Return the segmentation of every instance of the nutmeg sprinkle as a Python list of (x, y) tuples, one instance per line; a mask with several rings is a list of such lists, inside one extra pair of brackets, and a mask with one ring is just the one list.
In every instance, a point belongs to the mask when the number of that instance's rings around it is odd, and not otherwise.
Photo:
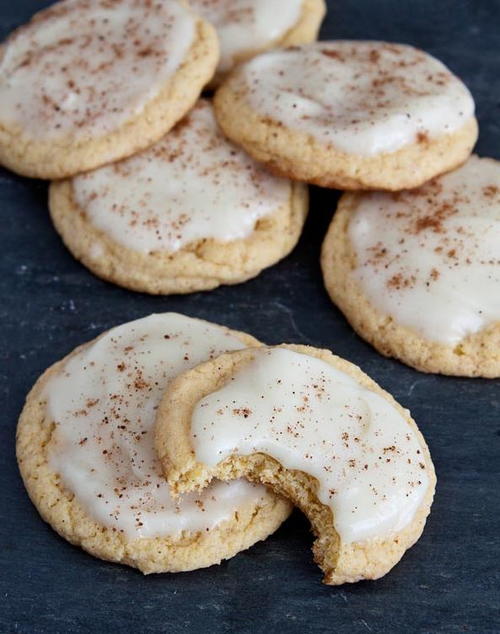
[(191, 424), (192, 442), (197, 459), (211, 467), (233, 454), (245, 456), (260, 451), (278, 460), (285, 468), (302, 471), (317, 478), (319, 500), (332, 508), (335, 527), (345, 541), (358, 541), (388, 534), (401, 528), (411, 521), (426, 491), (428, 481), (427, 468), (421, 457), (421, 447), (413, 429), (398, 409), (380, 395), (364, 387), (350, 376), (322, 360), (284, 348), (262, 348), (254, 351), (252, 360), (241, 367), (223, 387), (202, 399), (194, 408)]
[(454, 345), (468, 335), (479, 331), (500, 318), (500, 162), (472, 156), (466, 164), (454, 172), (440, 177), (415, 190), (390, 194), (378, 193), (362, 195), (358, 200), (348, 228), (348, 238), (352, 245), (356, 266), (352, 274), (374, 307), (393, 318), (397, 323), (411, 328), (428, 339)]
[(0, 74), (1, 125), (22, 127), (33, 138), (47, 140), (70, 136), (72, 140), (84, 140), (111, 132), (141, 112), (147, 103), (154, 99), (185, 59), (195, 35), (195, 18), (181, 3), (134, 0), (66, 0), (38, 13), (30, 23), (14, 32), (6, 41)]
[(267, 119), (276, 125), (310, 135), (323, 144), (329, 145), (345, 153), (366, 156), (395, 151), (408, 145), (429, 143), (435, 138), (458, 130), (468, 122), (474, 113), (474, 102), (466, 86), (440, 62), (422, 51), (406, 45), (381, 42), (322, 41), (297, 47), (268, 52), (245, 64), (230, 80), (231, 86), (260, 116), (263, 121)]
[(291, 192), (291, 182), (273, 176), (225, 138), (216, 123), (212, 107), (206, 100), (200, 100), (184, 121), (151, 148), (128, 159), (73, 178), (73, 196), (78, 206), (93, 225), (105, 232), (116, 242), (141, 253), (174, 252), (189, 245), (200, 244), (202, 240), (213, 239), (223, 242), (245, 238), (253, 232), (257, 222), (288, 204)]
[(178, 502), (172, 499), (153, 446), (153, 426), (157, 407), (165, 387), (171, 378), (214, 355), (242, 347), (240, 341), (220, 327), (172, 313), (148, 317), (114, 328), (65, 361), (63, 369), (49, 381), (45, 389), (48, 415), (54, 420), (55, 426), (48, 448), (49, 465), (60, 477), (64, 487), (73, 493), (86, 512), (107, 530), (118, 531), (130, 538), (176, 535), (183, 531), (209, 530), (219, 522), (232, 517), (241, 503), (260, 502), (266, 494), (264, 489), (242, 481), (229, 484), (215, 483), (200, 494), (186, 495)]
[(302, 0), (234, 0), (191, 0), (190, 4), (196, 12), (208, 21), (216, 28), (220, 44), (220, 61), (217, 71), (226, 72), (246, 54), (255, 52), (279, 41), (299, 20), (302, 9)]

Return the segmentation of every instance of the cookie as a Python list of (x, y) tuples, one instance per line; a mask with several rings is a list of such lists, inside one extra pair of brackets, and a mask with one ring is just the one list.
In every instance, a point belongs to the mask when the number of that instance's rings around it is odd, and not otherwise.
[(247, 280), (288, 254), (299, 238), (307, 212), (308, 203), (306, 187), (274, 176), (226, 139), (218, 129), (210, 103), (201, 99), (192, 112), (170, 133), (149, 149), (128, 159), (64, 181), (54, 182), (50, 188), (49, 205), (55, 226), (73, 255), (100, 277), (134, 290), (155, 293), (186, 293), (214, 288), (222, 284), (233, 284)]
[(201, 16), (215, 27), (219, 38), (220, 48), (220, 58), (215, 77), (210, 83), (210, 87), (216, 87), (236, 65), (251, 58), (260, 53), (271, 48), (284, 47), (310, 42), (316, 39), (320, 25), (326, 11), (326, 6), (324, 0), (251, 0), (190, 0), (190, 6)]
[(156, 446), (169, 483), (176, 493), (204, 488), (215, 476), (227, 481), (243, 476), (268, 485), (291, 500), (308, 516), (317, 539), (313, 547), (315, 559), (324, 572), (324, 583), (336, 585), (366, 579), (375, 579), (387, 573), (421, 534), (431, 505), (435, 486), (434, 470), (426, 444), (409, 413), (357, 367), (327, 351), (304, 346), (286, 346), (242, 350), (223, 355), (181, 375), (170, 384), (160, 404), (156, 422)]
[(0, 163), (22, 175), (51, 179), (64, 178), (128, 156), (147, 147), (162, 137), (193, 106), (205, 84), (211, 79), (218, 61), (218, 41), (213, 27), (199, 18), (181, 2), (145, 3), (139, 0), (66, 0), (36, 14), (30, 22), (13, 32), (0, 49)]
[(289, 514), (290, 504), (260, 486), (256, 487), (243, 480), (231, 483), (216, 482), (202, 494), (190, 494), (179, 500), (172, 499), (154, 450), (153, 427), (155, 412), (165, 387), (175, 375), (225, 351), (260, 344), (250, 336), (209, 323), (172, 313), (154, 315), (118, 326), (79, 348), (47, 370), (36, 383), (28, 397), (18, 425), (17, 453), (20, 470), (29, 495), (43, 518), (64, 538), (99, 558), (136, 567), (145, 573), (189, 570), (214, 564), (232, 556), (273, 532)]
[(241, 66), (221, 87), (215, 97), (216, 116), (229, 138), (243, 146), (252, 156), (282, 175), (323, 186), (344, 189), (372, 189), (395, 190), (416, 187), (435, 176), (459, 165), (467, 159), (477, 138), (477, 124), (474, 114), (474, 102), (467, 88), (438, 60), (410, 46), (380, 42), (335, 41), (315, 43), (263, 54)]
[(500, 162), (473, 156), (458, 170), (438, 178), (418, 189), (396, 193), (352, 193), (342, 197), (323, 244), (321, 261), (325, 285), (334, 303), (340, 308), (356, 331), (384, 355), (394, 357), (421, 371), (463, 376), (500, 377)]

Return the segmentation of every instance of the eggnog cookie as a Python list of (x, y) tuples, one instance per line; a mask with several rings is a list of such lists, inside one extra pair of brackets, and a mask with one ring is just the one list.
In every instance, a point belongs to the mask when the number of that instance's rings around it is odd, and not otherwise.
[(295, 245), (300, 235), (307, 211), (307, 190), (305, 186), (273, 176), (241, 150), (228, 141), (218, 129), (210, 103), (202, 100), (174, 130), (149, 149), (128, 159), (67, 180), (53, 183), (50, 190), (50, 211), (56, 227), (71, 252), (97, 275), (131, 289), (153, 293), (184, 293), (215, 288), (221, 284), (234, 284), (251, 278), (286, 255)]
[(220, 46), (220, 59), (216, 74), (210, 85), (215, 87), (233, 67), (268, 49), (301, 44), (315, 40), (326, 9), (324, 0), (240, 0), (190, 0), (190, 4), (193, 9), (216, 28)]
[(156, 447), (171, 486), (176, 493), (202, 489), (215, 477), (228, 481), (242, 476), (268, 485), (294, 502), (308, 516), (317, 539), (313, 547), (315, 559), (324, 572), (325, 583), (334, 585), (379, 577), (387, 573), (421, 534), (433, 499), (435, 475), (428, 449), (410, 414), (357, 367), (327, 351), (303, 346), (281, 346), (272, 348), (249, 349), (223, 355), (181, 375), (170, 384), (160, 404), (156, 424)]
[(379, 189), (396, 190), (418, 186), (436, 175), (452, 169), (467, 160), (477, 137), (477, 123), (474, 117), (474, 102), (467, 88), (442, 63), (425, 53), (406, 45), (374, 42), (336, 41), (315, 43), (263, 54), (244, 64), (221, 87), (215, 97), (216, 114), (225, 133), (257, 159), (265, 163), (279, 174), (324, 186), (345, 189)]
[(225, 351), (259, 344), (253, 337), (212, 324), (172, 313), (148, 317), (116, 327), (76, 350), (46, 371), (31, 390), (20, 418), (17, 436), (17, 453), (20, 470), (30, 497), (44, 519), (64, 538), (100, 558), (136, 567), (145, 573), (188, 570), (211, 565), (232, 556), (272, 533), (289, 514), (290, 505), (261, 486), (256, 487), (241, 479), (233, 483), (215, 482), (201, 494), (190, 494), (176, 500), (172, 498), (154, 450), (153, 425), (156, 410), (165, 386), (177, 374)]
[(382, 193), (347, 194), (342, 197), (323, 244), (321, 261), (326, 287), (332, 299), (343, 312), (355, 330), (385, 355), (395, 357), (421, 371), (453, 375), (495, 377), (500, 375), (500, 163), (491, 159), (483, 159), (473, 156), (460, 169), (432, 181), (419, 189), (392, 194)]
[(167, 2), (143, 2), (139, 0), (64, 0), (39, 13), (27, 24), (14, 31), (0, 48), (0, 163), (23, 175), (45, 178), (63, 178), (121, 159), (147, 147), (162, 137), (193, 106), (204, 85), (212, 78), (218, 59), (218, 41), (213, 27), (199, 18), (183, 3), (174, 0)]

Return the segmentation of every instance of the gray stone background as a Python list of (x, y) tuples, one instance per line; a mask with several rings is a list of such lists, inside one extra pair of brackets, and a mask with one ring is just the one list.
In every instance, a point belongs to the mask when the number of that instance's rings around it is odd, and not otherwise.
[[(321, 241), (336, 205), (337, 192), (313, 189), (310, 215), (302, 240), (290, 257), (246, 284), (183, 297), (152, 297), (121, 290), (94, 277), (70, 256), (53, 230), (47, 212), (47, 184), (18, 177), (0, 168), (0, 357), (0, 390), (3, 414), (0, 427), (0, 632), (125, 632), (292, 633), (443, 632), (499, 632), (500, 497), (499, 493), (500, 397), (499, 381), (456, 379), (424, 375), (380, 356), (354, 334), (340, 313), (330, 303), (323, 288), (318, 261)], [(359, 365), (411, 410), (428, 441), (438, 473), (437, 496), (424, 536), (391, 573), (381, 580), (336, 588), (322, 585), (320, 571), (312, 562), (308, 524), (298, 512), (271, 538), (219, 566), (190, 573), (144, 577), (132, 569), (102, 562), (69, 545), (44, 524), (26, 495), (17, 468), (14, 450), (15, 425), (27, 391), (42, 370), (78, 345), (114, 325), (155, 312), (174, 310), (246, 330), (268, 343), (297, 342), (329, 348)], [(481, 130), (477, 153), (500, 159), (500, 0), (334, 0), (322, 29), (322, 38), (384, 39), (414, 44), (437, 56), (466, 81), (476, 100)], [(34, 0), (0, 0), (0, 37), (50, 2)]]

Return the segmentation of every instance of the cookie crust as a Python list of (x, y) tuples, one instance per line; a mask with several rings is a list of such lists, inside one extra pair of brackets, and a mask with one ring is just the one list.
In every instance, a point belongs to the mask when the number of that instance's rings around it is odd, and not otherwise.
[(99, 277), (132, 290), (157, 294), (189, 293), (197, 291), (214, 289), (222, 284), (235, 284), (248, 280), (287, 255), (298, 242), (308, 210), (308, 192), (306, 187), (299, 183), (290, 183), (290, 200), (273, 213), (258, 220), (250, 237), (225, 243), (210, 239), (197, 241), (175, 252), (158, 251), (148, 254), (138, 252), (117, 243), (91, 223), (73, 199), (71, 181), (52, 182), (49, 193), (49, 208), (54, 225), (72, 254)]
[[(313, 41), (317, 38), (321, 23), (326, 13), (326, 4), (324, 0), (302, 0), (301, 13), (299, 19), (282, 37), (275, 41), (271, 42), (266, 46), (261, 48), (245, 51), (236, 56), (233, 68), (259, 54), (272, 49), (298, 45), (308, 43)], [(214, 77), (209, 83), (208, 88), (213, 90), (220, 86), (229, 75), (231, 70), (223, 72), (216, 72)]]
[[(28, 396), (18, 424), (16, 449), (19, 468), (28, 494), (42, 517), (61, 536), (71, 543), (99, 558), (137, 568), (145, 574), (157, 572), (180, 572), (209, 566), (231, 557), (274, 532), (290, 512), (291, 507), (287, 500), (268, 494), (263, 505), (247, 504), (238, 509), (231, 519), (223, 522), (210, 531), (189, 532), (185, 531), (177, 537), (140, 538), (131, 540), (119, 532), (113, 531), (97, 522), (81, 506), (75, 495), (64, 487), (58, 475), (50, 467), (48, 461), (48, 450), (55, 425), (47, 416), (46, 405), (43, 394), (46, 383), (61, 371), (67, 361), (95, 342), (95, 340), (77, 348), (67, 356), (47, 369), (37, 381)], [(253, 346), (260, 345), (258, 341), (244, 333), (230, 331), (232, 335), (238, 337), (244, 345)]]
[(252, 157), (266, 165), (270, 170), (279, 175), (325, 187), (346, 190), (365, 190), (378, 189), (392, 191), (417, 187), (439, 174), (452, 170), (467, 160), (477, 139), (478, 127), (476, 119), (472, 117), (456, 132), (433, 138), (426, 138), (393, 152), (370, 156), (359, 156), (343, 152), (331, 145), (327, 145), (305, 132), (285, 127), (281, 122), (260, 114), (249, 105), (244, 92), (238, 89), (238, 71), (236, 70), (218, 90), (214, 99), (215, 112), (219, 123), (225, 134), (234, 142), (242, 146)]
[(326, 289), (331, 299), (344, 314), (355, 331), (385, 356), (396, 358), (422, 372), (459, 376), (494, 378), (500, 376), (500, 323), (493, 324), (475, 334), (469, 335), (454, 347), (425, 339), (412, 329), (395, 322), (391, 316), (382, 313), (372, 305), (364, 293), (361, 286), (351, 274), (356, 267), (356, 257), (348, 235), (349, 220), (361, 194), (347, 193), (342, 196), (335, 214), (323, 242), (321, 256), (321, 265)]
[[(116, 130), (104, 136), (76, 140), (70, 135), (57, 140), (43, 141), (31, 139), (21, 128), (11, 129), (0, 123), (0, 163), (15, 172), (28, 177), (48, 179), (60, 179), (69, 177), (127, 157), (153, 144), (165, 134), (193, 107), (203, 88), (213, 75), (218, 61), (219, 51), (217, 36), (211, 25), (198, 18), (195, 39), (184, 62), (159, 92), (157, 96), (146, 105), (140, 114), (131, 118)], [(4, 54), (6, 43), (0, 47), (0, 57)], [(31, 20), (38, 19), (36, 14)]]
[(292, 500), (310, 519), (316, 538), (313, 548), (315, 560), (325, 572), (324, 583), (335, 585), (367, 579), (377, 579), (388, 572), (421, 535), (432, 503), (435, 486), (435, 473), (426, 443), (407, 410), (403, 408), (386, 392), (356, 366), (334, 355), (330, 351), (297, 345), (283, 345), (288, 349), (318, 358), (355, 378), (360, 384), (375, 392), (391, 403), (402, 415), (419, 440), (429, 479), (429, 485), (422, 502), (412, 522), (397, 534), (361, 542), (343, 543), (334, 527), (330, 508), (320, 503), (316, 495), (317, 481), (303, 471), (285, 469), (277, 460), (263, 453), (257, 453), (246, 456), (231, 456), (212, 469), (196, 460), (190, 434), (190, 425), (193, 409), (202, 398), (223, 386), (240, 369), (253, 359), (252, 349), (222, 355), (179, 376), (169, 385), (160, 404), (156, 422), (156, 447), (170, 485), (175, 493), (204, 488), (213, 477), (229, 480), (242, 476), (268, 485), (276, 491)]

